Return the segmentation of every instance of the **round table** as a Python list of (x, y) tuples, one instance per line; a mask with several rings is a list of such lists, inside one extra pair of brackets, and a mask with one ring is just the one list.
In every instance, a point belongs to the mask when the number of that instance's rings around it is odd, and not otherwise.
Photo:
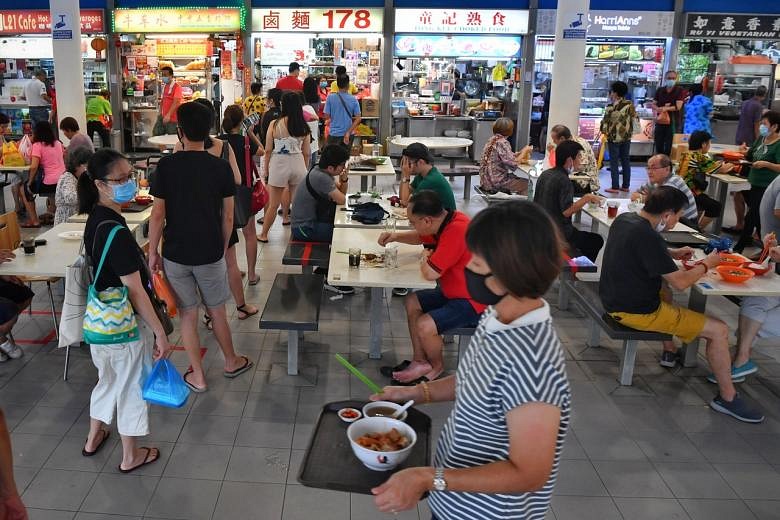
[(172, 134), (163, 134), (165, 135), (153, 136), (148, 138), (148, 142), (153, 145), (162, 147), (173, 148), (179, 141), (178, 135)]
[(390, 140), (390, 144), (404, 148), (414, 143), (420, 142), (430, 149), (455, 148), (467, 148), (473, 144), (473, 141), (469, 139), (453, 137), (396, 137)]

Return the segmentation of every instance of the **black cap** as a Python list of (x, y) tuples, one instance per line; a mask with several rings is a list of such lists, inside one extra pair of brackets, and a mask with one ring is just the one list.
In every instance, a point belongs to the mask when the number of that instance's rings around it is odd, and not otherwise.
[(430, 164), (434, 162), (433, 158), (427, 146), (419, 142), (415, 142), (406, 147), (403, 151), (402, 155), (414, 160), (423, 160)]

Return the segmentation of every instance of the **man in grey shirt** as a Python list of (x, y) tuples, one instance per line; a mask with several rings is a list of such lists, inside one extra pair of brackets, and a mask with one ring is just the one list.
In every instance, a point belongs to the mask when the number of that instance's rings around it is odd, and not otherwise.
[(303, 183), (296, 189), (293, 200), (292, 225), (292, 235), (295, 240), (321, 242), (331, 242), (334, 226), (333, 222), (336, 206), (345, 203), (348, 177), (345, 169), (346, 163), (349, 158), (349, 152), (341, 146), (329, 144), (323, 148), (318, 165), (308, 173)]
[(683, 179), (672, 171), (672, 163), (670, 158), (663, 154), (656, 154), (650, 158), (647, 162), (648, 183), (644, 185), (636, 192), (632, 194), (631, 199), (636, 200), (647, 197), (653, 189), (663, 185), (669, 185), (683, 192), (688, 200), (688, 203), (683, 211), (684, 223), (691, 227), (698, 228), (698, 212), (695, 201), (695, 197)]
[(763, 235), (773, 232), (780, 238), (780, 176), (778, 176), (768, 186), (762, 198), (759, 209), (761, 228)]

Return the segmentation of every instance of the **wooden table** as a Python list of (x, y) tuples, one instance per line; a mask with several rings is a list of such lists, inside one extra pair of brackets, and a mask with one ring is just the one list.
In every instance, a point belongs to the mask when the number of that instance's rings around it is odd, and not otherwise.
[[(347, 205), (338, 205), (336, 211), (334, 222), (334, 228), (341, 228), (374, 229), (385, 230), (385, 222), (374, 224), (364, 224), (351, 219), (351, 211), (347, 211), (354, 205), (347, 199)], [(371, 202), (376, 202), (392, 215), (406, 215), (406, 208), (392, 207), (385, 197), (378, 199), (371, 199)], [(396, 229), (401, 230), (408, 230), (412, 228), (409, 222), (408, 218), (396, 218)]]
[(376, 176), (395, 176), (396, 174), (395, 169), (389, 156), (379, 156), (385, 158), (385, 163), (377, 165), (375, 170), (354, 170), (350, 169), (350, 166), (360, 161), (373, 158), (371, 156), (358, 156), (350, 159), (348, 163), (348, 174), (352, 176), (361, 176), (361, 182), (360, 191), (364, 192), (368, 190), (368, 177), (372, 177), (372, 187), (376, 187)]
[[(37, 247), (34, 255), (25, 255), (22, 248), (15, 249), (16, 258), (10, 262), (0, 264), (0, 275), (58, 277), (64, 277), (66, 267), (72, 263), (78, 256), (81, 240), (65, 239), (57, 235), (67, 231), (84, 231), (85, 223), (62, 223), (35, 238), (47, 240), (47, 245)], [(135, 232), (139, 224), (128, 224), (131, 232)]]
[[(597, 233), (600, 225), (606, 226), (607, 231), (615, 219), (607, 217), (607, 208), (599, 206), (595, 208), (591, 208), (589, 203), (583, 207), (582, 211), (591, 216), (592, 221), (591, 228), (592, 232)], [(618, 215), (627, 212), (630, 199), (622, 199), (610, 198), (606, 201), (619, 201), (620, 205), (618, 209)], [(679, 222), (671, 231), (683, 231), (692, 232), (697, 231), (692, 228)]]
[(335, 228), (334, 231), (328, 270), (328, 283), (337, 286), (367, 287), (371, 289), (370, 318), (370, 343), (369, 358), (380, 359), (382, 354), (381, 350), (383, 331), (383, 318), (382, 305), (385, 288), (403, 287), (414, 289), (431, 289), (436, 287), (436, 282), (424, 280), (420, 270), (419, 262), (423, 249), (421, 245), (415, 246), (396, 243), (390, 245), (398, 247), (398, 267), (390, 269), (382, 267), (368, 267), (361, 264), (361, 268), (349, 268), (348, 254), (342, 253), (352, 248), (360, 248), (362, 253), (382, 253), (384, 248), (377, 243), (381, 230), (375, 229)]
[(733, 175), (716, 173), (708, 176), (707, 178), (712, 181), (708, 187), (708, 191), (715, 191), (715, 198), (721, 203), (721, 211), (719, 216), (713, 220), (712, 227), (712, 233), (717, 234), (721, 232), (723, 221), (723, 216), (729, 191), (739, 191), (751, 188), (746, 178)]

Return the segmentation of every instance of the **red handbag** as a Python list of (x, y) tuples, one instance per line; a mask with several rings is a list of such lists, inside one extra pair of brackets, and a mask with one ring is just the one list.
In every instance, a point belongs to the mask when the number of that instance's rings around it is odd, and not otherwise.
[(252, 193), (251, 212), (255, 214), (265, 207), (269, 199), (269, 194), (263, 181), (260, 177), (255, 163), (252, 159), (249, 137), (245, 135), (245, 162), (246, 180), (247, 186), (251, 189)]

